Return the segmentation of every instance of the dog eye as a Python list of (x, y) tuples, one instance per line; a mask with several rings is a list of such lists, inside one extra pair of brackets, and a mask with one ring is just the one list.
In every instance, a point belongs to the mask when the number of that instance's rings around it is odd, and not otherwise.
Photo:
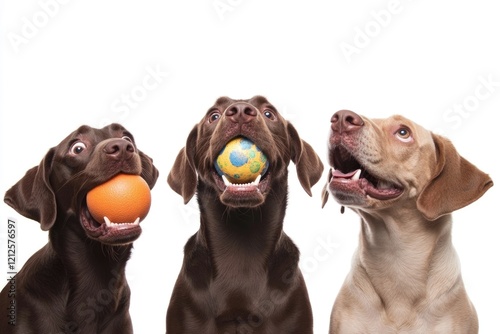
[(77, 142), (73, 144), (70, 149), (70, 153), (77, 155), (78, 154), (82, 153), (87, 147), (85, 143), (81, 142)]
[(263, 113), (266, 118), (273, 120), (275, 119), (275, 116), (273, 112), (268, 109), (265, 109)]
[(132, 139), (131, 138), (127, 136), (123, 136), (122, 139), (126, 140), (133, 143)]
[(209, 115), (208, 120), (209, 123), (212, 123), (218, 120), (221, 116), (220, 112), (218, 111), (214, 111), (216, 112), (213, 112)]
[(404, 142), (409, 142), (413, 139), (412, 136), (411, 132), (408, 128), (404, 127), (400, 127), (395, 133), (398, 139)]

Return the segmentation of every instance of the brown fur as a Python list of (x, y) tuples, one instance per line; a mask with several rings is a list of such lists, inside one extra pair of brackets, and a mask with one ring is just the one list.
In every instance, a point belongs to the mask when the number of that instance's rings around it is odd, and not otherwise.
[(4, 201), (25, 217), (38, 221), (42, 229), (49, 231), (49, 243), (31, 256), (15, 277), (15, 296), (9, 297), (10, 283), (0, 293), (0, 309), (5, 310), (14, 302), (16, 311), (15, 326), (9, 324), (3, 316), (0, 327), (1, 334), (14, 333), (22, 334), (39, 333), (132, 333), (132, 325), (128, 310), (130, 298), (130, 292), (125, 276), (125, 266), (131, 252), (133, 242), (141, 233), (141, 226), (114, 228), (99, 224), (90, 218), (85, 202), (85, 197), (88, 191), (119, 173), (141, 175), (152, 189), (159, 174), (148, 156), (136, 149), (132, 135), (120, 125), (113, 124), (101, 129), (96, 129), (85, 126), (80, 127), (55, 147), (51, 148), (39, 165), (29, 170), (24, 177), (6, 192)]
[[(310, 188), (319, 180), (324, 167), (313, 149), (304, 141), (300, 139), (297, 132), (264, 97), (256, 96), (248, 100), (235, 100), (225, 97), (219, 98), (189, 135), (185, 146), (180, 152), (168, 177), (169, 185), (183, 197), (186, 204), (196, 192), (201, 214), (200, 229), (186, 244), (184, 262), (173, 292), (167, 314), (167, 333), (172, 334), (227, 334), (246, 333), (263, 334), (290, 333), (304, 334), (312, 333), (312, 314), (307, 291), (302, 275), (298, 267), (299, 251), (288, 236), (282, 231), (287, 199), (287, 168), (291, 160), (295, 163), (299, 180), (307, 193), (311, 194)], [(271, 165), (258, 186), (250, 191), (239, 191), (238, 187), (225, 187), (213, 164), (219, 152), (235, 136), (244, 136), (254, 142), (266, 155)]]

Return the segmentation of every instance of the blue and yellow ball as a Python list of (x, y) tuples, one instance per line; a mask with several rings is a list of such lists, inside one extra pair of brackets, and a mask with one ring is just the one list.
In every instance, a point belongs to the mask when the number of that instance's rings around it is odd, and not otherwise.
[(267, 158), (263, 152), (249, 139), (242, 137), (237, 137), (226, 144), (226, 145), (221, 151), (215, 162), (215, 167), (220, 176), (225, 175), (231, 183), (241, 184), (253, 182), (260, 174), (264, 174), (267, 170), (269, 165)]

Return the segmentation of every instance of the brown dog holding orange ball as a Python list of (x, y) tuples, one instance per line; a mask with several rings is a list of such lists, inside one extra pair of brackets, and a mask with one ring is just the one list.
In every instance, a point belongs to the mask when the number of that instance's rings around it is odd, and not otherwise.
[(158, 172), (151, 159), (137, 148), (132, 134), (119, 124), (112, 124), (101, 129), (82, 126), (73, 132), (59, 144), (49, 150), (39, 165), (27, 171), (26, 175), (5, 193), (5, 202), (22, 215), (39, 222), (42, 230), (49, 231), (49, 242), (29, 259), (16, 276), (12, 278), (0, 295), (0, 309), (9, 311), (9, 318), (0, 321), (0, 333), (133, 333), (129, 310), (130, 291), (125, 276), (125, 267), (131, 253), (132, 243), (141, 233), (140, 221), (148, 214), (150, 202), (150, 191), (156, 183)]

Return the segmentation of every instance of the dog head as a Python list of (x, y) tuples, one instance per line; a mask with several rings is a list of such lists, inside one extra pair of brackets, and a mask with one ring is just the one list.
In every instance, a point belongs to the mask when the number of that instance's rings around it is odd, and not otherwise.
[(413, 201), (426, 219), (433, 220), (467, 205), (481, 197), (493, 184), (489, 176), (460, 156), (450, 141), (427, 130), (402, 116), (395, 116), (385, 119), (369, 119), (346, 109), (333, 114), (328, 145), (330, 170), (327, 184), (323, 191), (323, 206), (326, 202), (330, 192), (341, 205), (366, 210), (376, 210), (398, 205), (407, 200)]
[[(168, 177), (168, 182), (172, 189), (182, 196), (186, 204), (196, 192), (198, 181), (212, 188), (218, 195), (222, 203), (229, 207), (257, 207), (264, 203), (274, 183), (281, 183), (281, 186), (286, 185), (287, 167), (291, 160), (295, 163), (299, 180), (305, 191), (311, 196), (311, 188), (319, 179), (323, 170), (323, 166), (319, 158), (310, 145), (301, 139), (294, 127), (281, 116), (274, 106), (261, 96), (256, 96), (248, 100), (234, 100), (227, 97), (220, 97), (190, 133), (185, 146), (180, 152)], [(256, 144), (268, 158), (269, 166), (266, 173), (259, 180), (247, 185), (232, 184), (224, 181), (214, 168), (214, 163), (219, 153), (230, 140), (240, 136), (247, 138)]]
[(86, 126), (82, 126), (73, 132), (55, 147), (50, 149), (39, 165), (27, 171), (26, 175), (6, 192), (4, 201), (21, 214), (26, 217), (40, 222), (42, 230), (50, 230), (57, 224), (68, 224), (74, 222), (68, 217), (76, 217), (88, 237), (106, 244), (126, 244), (135, 240), (142, 233), (139, 225), (100, 224), (92, 218), (86, 206), (86, 194), (96, 186), (105, 182), (120, 173), (140, 175), (152, 189), (158, 176), (158, 172), (149, 157), (137, 149), (132, 134), (118, 124), (112, 124), (101, 129), (97, 129)]

